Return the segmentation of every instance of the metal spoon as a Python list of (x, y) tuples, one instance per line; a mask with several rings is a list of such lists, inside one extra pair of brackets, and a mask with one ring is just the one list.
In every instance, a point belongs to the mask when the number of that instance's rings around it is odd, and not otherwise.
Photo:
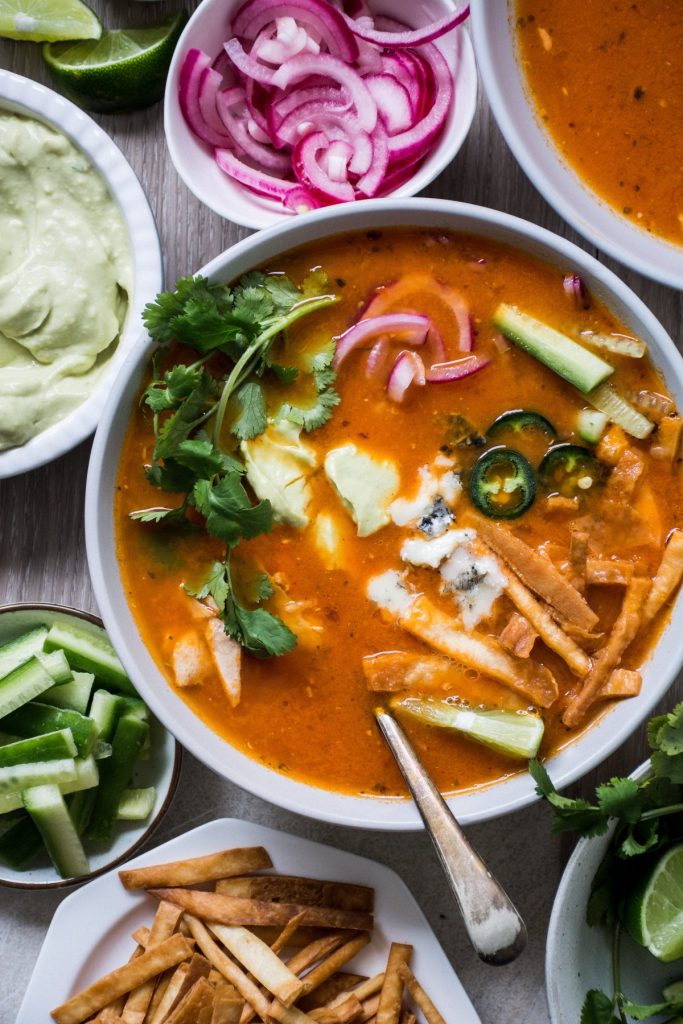
[(404, 777), (434, 845), (461, 912), (470, 941), (481, 959), (489, 965), (504, 965), (514, 960), (526, 946), (527, 934), (525, 924), (505, 891), (487, 869), (483, 861), (470, 844), (414, 750), (397, 720), (383, 708), (375, 708), (375, 715), (380, 729)]

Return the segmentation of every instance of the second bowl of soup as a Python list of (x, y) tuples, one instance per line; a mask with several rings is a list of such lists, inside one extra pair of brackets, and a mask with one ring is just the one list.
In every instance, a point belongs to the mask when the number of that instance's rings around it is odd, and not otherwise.
[(537, 227), (492, 211), (437, 200), (364, 203), (362, 210), (335, 210), (245, 240), (149, 308), (146, 323), (155, 346), (139, 354), (112, 395), (92, 454), (86, 512), (89, 561), (102, 614), (126, 668), (155, 712), (186, 746), (215, 770), (283, 806), (341, 823), (388, 828), (418, 827), (417, 816), (374, 723), (375, 706), (390, 706), (401, 719), (430, 772), (462, 821), (491, 817), (534, 799), (526, 758), (549, 757), (552, 777), (563, 785), (588, 770), (628, 735), (668, 687), (682, 658), (677, 593), (683, 568), (683, 504), (679, 465), (681, 360), (661, 326), (621, 282), (583, 252)]

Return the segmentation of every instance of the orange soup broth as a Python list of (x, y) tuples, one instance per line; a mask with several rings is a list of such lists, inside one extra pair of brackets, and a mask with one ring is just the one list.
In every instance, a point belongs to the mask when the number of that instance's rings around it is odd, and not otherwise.
[(645, 3), (633, 3), (628, 0), (581, 0), (580, 4), (559, 0), (516, 0), (515, 12), (519, 50), (526, 80), (540, 117), (560, 151), (588, 186), (618, 211), (648, 231), (683, 246), (683, 6), (680, 0), (649, 0)]
[[(404, 230), (340, 236), (286, 253), (266, 269), (286, 273), (297, 283), (315, 266), (323, 266), (341, 302), (297, 324), (286, 343), (293, 348), (339, 334), (357, 319), (372, 290), (419, 269), (456, 288), (470, 307), (476, 331), (476, 351), (491, 355), (491, 365), (466, 380), (411, 389), (402, 405), (389, 402), (382, 382), (366, 380), (364, 351), (352, 354), (341, 367), (336, 383), (342, 400), (329, 424), (305, 436), (321, 467), (327, 451), (348, 441), (395, 462), (400, 471), (402, 496), (416, 493), (419, 467), (432, 462), (447, 439), (449, 417), (462, 414), (482, 432), (500, 414), (512, 408), (534, 409), (549, 416), (563, 439), (571, 440), (582, 397), (553, 373), (513, 346), (501, 353), (495, 344), (490, 315), (501, 300), (509, 301), (560, 329), (623, 330), (611, 314), (596, 303), (578, 311), (563, 292), (563, 272), (511, 248), (474, 237)], [(382, 694), (368, 693), (360, 662), (365, 655), (388, 650), (426, 651), (425, 646), (385, 619), (366, 596), (367, 578), (401, 566), (398, 552), (406, 532), (391, 524), (368, 538), (359, 538), (320, 469), (312, 479), (314, 498), (308, 510), (312, 524), (318, 512), (331, 511), (344, 526), (343, 568), (327, 571), (313, 542), (311, 525), (303, 531), (277, 525), (270, 533), (240, 545), (236, 565), (255, 564), (286, 583), (288, 600), (308, 602), (304, 614), (321, 632), (303, 632), (296, 651), (264, 661), (243, 657), (241, 704), (232, 710), (217, 680), (175, 691), (211, 728), (248, 755), (290, 776), (335, 790), (356, 793), (404, 794), (404, 785), (374, 723), (373, 710)], [(130, 606), (144, 640), (172, 687), (170, 652), (176, 639), (193, 626), (182, 582), (198, 585), (213, 560), (224, 556), (221, 544), (202, 533), (178, 533), (129, 521), (129, 511), (159, 503), (159, 493), (146, 482), (142, 466), (151, 460), (153, 441), (149, 416), (136, 408), (122, 450), (116, 500), (117, 537), (121, 571)], [(405, 723), (421, 757), (443, 792), (473, 787), (513, 774), (517, 767), (509, 759), (443, 730), (423, 726), (411, 719)], [(659, 542), (682, 517), (679, 493), (672, 494), (671, 472), (650, 461), (643, 490)], [(568, 545), (570, 518), (547, 514), (542, 497), (513, 527), (530, 545)], [(526, 704), (501, 685), (457, 668), (447, 691), (476, 703), (522, 709)], [(646, 388), (663, 391), (663, 383), (647, 360), (621, 360), (617, 375), (622, 391)], [(455, 325), (449, 309), (424, 293), (411, 304), (433, 317), (446, 342), (449, 358), (454, 358)], [(587, 595), (605, 627), (612, 624), (623, 590), (602, 587)], [(575, 681), (562, 661), (537, 642), (533, 653), (555, 672), (562, 694), (574, 693)], [(546, 712), (545, 754), (568, 741), (559, 706)], [(412, 573), (444, 610), (454, 613), (452, 599), (439, 597), (427, 570)], [(654, 572), (662, 553), (646, 544), (633, 548), (646, 572)], [(636, 668), (647, 654), (647, 645), (634, 646), (623, 664)], [(604, 555), (621, 551), (617, 537), (605, 535)], [(464, 493), (455, 509), (459, 522), (472, 506)], [(671, 496), (664, 508), (651, 497), (665, 488)]]

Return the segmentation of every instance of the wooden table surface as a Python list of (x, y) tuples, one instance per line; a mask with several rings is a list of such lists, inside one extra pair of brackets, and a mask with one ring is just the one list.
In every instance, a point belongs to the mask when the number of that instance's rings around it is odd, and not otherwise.
[[(427, 840), (422, 834), (388, 835), (329, 826), (280, 810), (222, 780), (187, 754), (175, 802), (153, 842), (161, 841), (223, 814), (242, 817), (370, 856), (396, 869), (413, 891), (474, 1002), (484, 1024), (546, 1024), (548, 1017), (544, 987), (545, 933), (554, 895), (569, 848), (567, 841), (551, 836), (549, 810), (538, 804), (519, 813), (468, 829), (468, 834), (517, 903), (526, 920), (530, 936), (528, 948), (517, 962), (505, 968), (484, 967), (471, 951)], [(83, 520), (84, 492), (90, 442), (41, 470), (0, 483), (0, 602), (49, 600), (96, 611), (85, 556)], [(535, 222), (587, 248), (631, 286), (660, 319), (680, 348), (683, 343), (682, 295), (647, 280), (602, 255), (567, 227), (536, 191), (511, 156), (481, 94), (477, 115), (465, 145), (451, 165), (425, 193), (497, 208)], [(168, 282), (195, 270), (248, 233), (205, 209), (176, 176), (165, 147), (160, 104), (144, 112), (97, 118), (127, 156), (149, 197), (159, 227)], [(3, 889), (0, 893), (0, 1024), (13, 1022), (49, 921), (62, 896)], [(92, 6), (110, 27), (148, 23), (173, 8), (171, 4), (92, 0)], [(598, 779), (629, 771), (645, 758), (645, 730), (641, 729), (578, 788), (588, 792)], [(0, 41), (0, 66), (49, 84), (38, 46)], [(666, 704), (671, 706), (683, 693), (680, 677)]]

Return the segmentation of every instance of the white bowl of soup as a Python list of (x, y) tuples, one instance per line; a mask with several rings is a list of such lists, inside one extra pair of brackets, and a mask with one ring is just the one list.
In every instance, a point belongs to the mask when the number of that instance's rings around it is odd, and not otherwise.
[[(156, 715), (190, 751), (221, 775), (288, 809), (340, 824), (387, 829), (419, 829), (419, 819), (374, 723), (373, 708), (391, 705), (460, 821), (474, 822), (523, 807), (536, 797), (525, 759), (539, 747), (560, 787), (582, 776), (624, 741), (667, 690), (683, 659), (682, 605), (676, 598), (682, 569), (678, 470), (683, 374), (680, 356), (658, 321), (624, 284), (584, 251), (537, 226), (488, 209), (440, 200), (385, 201), (317, 213), (242, 241), (207, 266), (197, 294), (165, 300), (148, 323), (160, 346), (150, 375), (151, 345), (131, 358), (110, 396), (93, 447), (86, 497), (87, 550), (97, 600), (110, 637), (135, 684)], [(266, 302), (264, 290), (302, 317), (267, 353), (255, 376), (219, 425), (219, 392), (233, 361), (168, 345), (168, 313), (185, 339), (193, 335), (198, 307), (253, 311)], [(531, 334), (560, 341), (562, 372), (572, 374), (578, 388), (516, 343), (532, 319)], [(185, 372), (208, 389), (183, 406)], [(221, 285), (263, 267), (229, 295)], [(224, 337), (206, 322), (199, 343)], [(189, 489), (184, 499), (157, 485)], [(225, 543), (234, 545), (227, 569)]]
[(664, 0), (641, 7), (631, 4), (607, 4), (594, 0), (571, 6), (560, 0), (473, 0), (472, 30), (479, 71), (495, 118), (517, 160), (547, 201), (584, 237), (628, 267), (673, 288), (683, 288), (683, 185), (681, 178), (683, 127), (679, 82), (683, 67), (683, 9)]

